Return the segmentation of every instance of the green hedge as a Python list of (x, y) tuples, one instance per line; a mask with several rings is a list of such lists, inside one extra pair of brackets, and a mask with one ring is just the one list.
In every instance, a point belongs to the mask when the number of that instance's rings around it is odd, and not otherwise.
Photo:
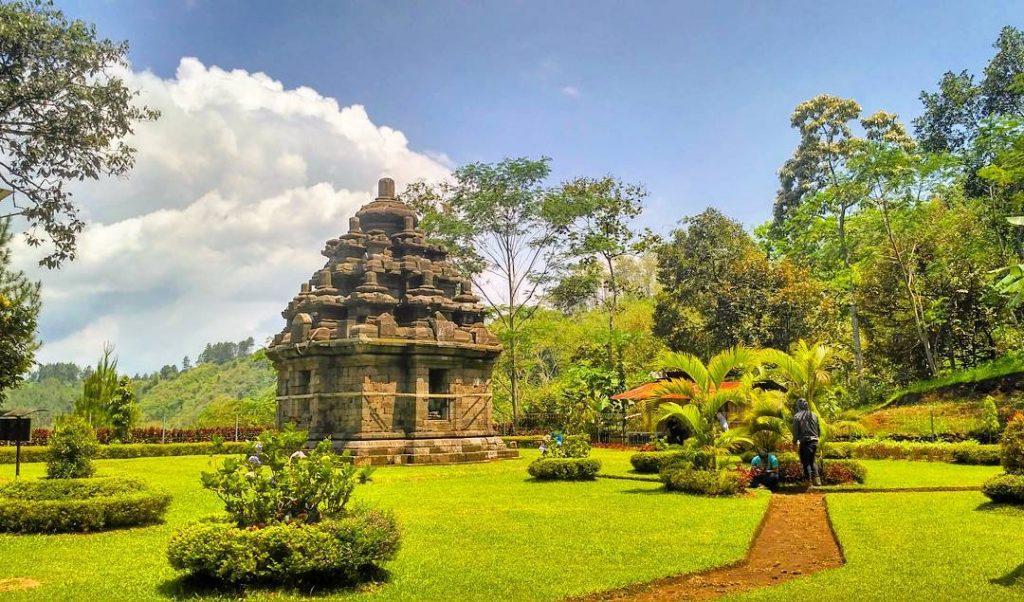
[(394, 558), (400, 546), (400, 534), (393, 515), (376, 511), (355, 512), (346, 517), (309, 524), (285, 524), (254, 528), (239, 528), (232, 523), (218, 522), (196, 522), (179, 529), (172, 537), (168, 545), (167, 556), (172, 567), (203, 577), (213, 578), (232, 583), (273, 582), (284, 583), (313, 579), (342, 583), (355, 583), (367, 569)]
[(661, 452), (641, 452), (631, 455), (630, 462), (635, 472), (642, 474), (657, 474), (674, 462), (689, 460), (693, 454), (677, 451), (663, 451)]
[(589, 458), (538, 458), (529, 465), (528, 471), (530, 475), (539, 480), (564, 480), (568, 481), (591, 480), (595, 479), (601, 465), (600, 461)]
[(938, 443), (902, 442), (870, 439), (851, 442), (829, 442), (824, 447), (823, 454), (825, 458), (838, 459), (887, 459), (936, 461), (965, 464), (992, 465), (999, 465), (999, 445), (984, 445), (973, 441), (952, 443)]
[[(93, 459), (123, 459), (128, 458), (220, 454), (237, 454), (246, 453), (248, 442), (226, 442), (218, 446), (213, 443), (205, 442), (199, 443), (137, 444), (115, 444), (98, 446), (96, 455)], [(21, 448), (21, 459), (22, 463), (46, 462), (49, 448), (45, 446), (27, 446)], [(12, 446), (0, 447), (0, 464), (14, 464), (16, 449)]]
[(109, 477), (93, 479), (63, 479), (28, 481), (18, 481), (0, 488), (0, 531), (26, 533), (84, 532), (154, 523), (160, 520), (171, 500), (170, 495), (148, 490), (144, 483), (135, 479)]
[(984, 494), (995, 502), (1018, 504), (1024, 504), (1024, 475), (1012, 474), (1004, 473), (991, 478), (984, 483), (982, 489)]
[(717, 496), (733, 495), (744, 492), (748, 483), (744, 475), (737, 471), (727, 470), (718, 470), (714, 471), (689, 468), (669, 468), (661, 473), (661, 479), (667, 489), (671, 491), (677, 491), (702, 495)]
[(513, 443), (515, 444), (517, 448), (528, 449), (536, 449), (544, 439), (544, 435), (526, 435), (524, 436), (506, 436), (501, 438), (507, 445)]

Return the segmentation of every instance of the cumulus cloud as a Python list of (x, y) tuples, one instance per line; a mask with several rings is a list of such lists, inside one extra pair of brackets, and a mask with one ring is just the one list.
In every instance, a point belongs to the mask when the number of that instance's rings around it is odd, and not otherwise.
[(148, 72), (126, 74), (129, 84), (141, 90), (143, 102), (162, 111), (161, 120), (139, 126), (132, 143), (138, 150), (136, 167), (127, 179), (85, 183), (74, 190), (91, 223), (81, 238), (76, 261), (53, 273), (33, 267), (39, 254), (22, 246), (14, 250), (18, 265), (43, 282), (42, 348), (39, 361), (71, 360), (90, 364), (108, 339), (117, 346), (122, 366), (129, 371), (148, 371), (196, 354), (206, 342), (254, 337), (259, 341), (281, 327), (279, 313), (302, 281), (324, 263), (319, 253), (323, 241), (347, 230), (347, 218), (371, 198), (376, 179), (388, 174), (401, 184), (421, 178), (437, 180), (449, 173), (446, 157), (413, 151), (401, 131), (373, 123), (362, 105), (343, 106), (309, 88), (288, 89), (265, 74), (223, 70), (187, 57), (181, 61), (174, 78), (164, 80)]
[(566, 86), (561, 89), (561, 94), (566, 97), (575, 99), (579, 97), (581, 93), (577, 87), (573, 86)]

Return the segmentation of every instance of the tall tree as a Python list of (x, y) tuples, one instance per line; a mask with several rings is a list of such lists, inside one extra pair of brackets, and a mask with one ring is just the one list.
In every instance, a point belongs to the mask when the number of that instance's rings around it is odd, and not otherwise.
[(851, 269), (853, 259), (847, 226), (848, 219), (863, 198), (863, 192), (855, 174), (851, 173), (849, 159), (858, 142), (851, 127), (861, 113), (861, 106), (853, 100), (827, 95), (821, 95), (797, 105), (791, 119), (792, 126), (800, 131), (801, 138), (793, 157), (786, 161), (779, 173), (781, 186), (776, 198), (771, 236), (790, 249), (794, 239), (807, 230), (810, 222), (821, 219), (834, 224), (837, 251), (841, 265), (839, 269), (829, 268), (825, 276), (843, 281), (847, 293), (845, 301), (850, 321), (850, 343), (854, 356), (856, 380), (860, 389), (864, 365), (860, 326), (855, 291), (856, 286)]
[(558, 227), (548, 216), (557, 213), (548, 205), (553, 202), (551, 190), (544, 184), (550, 173), (550, 159), (544, 159), (510, 158), (494, 164), (474, 163), (458, 168), (449, 182), (433, 185), (420, 182), (409, 186), (401, 197), (423, 216), (421, 225), (431, 237), (447, 246), (460, 267), (486, 301), (501, 326), (505, 349), (500, 365), (507, 372), (514, 424), (519, 419), (519, 381), (522, 375), (518, 345), (523, 326), (534, 314), (541, 288), (556, 267), (555, 257), (563, 250)]
[(131, 437), (131, 430), (137, 422), (140, 414), (131, 380), (128, 376), (122, 376), (119, 381), (117, 387), (109, 401), (107, 410), (111, 427), (112, 438), (123, 443), (129, 442)]
[(617, 370), (620, 381), (624, 381), (625, 375), (615, 342), (615, 318), (619, 310), (619, 300), (622, 289), (622, 280), (616, 270), (618, 260), (643, 250), (639, 232), (632, 223), (642, 212), (647, 192), (642, 185), (625, 183), (611, 176), (600, 178), (577, 178), (561, 186), (559, 202), (548, 203), (549, 219), (556, 224), (567, 240), (567, 256), (585, 265), (600, 263), (604, 276), (603, 287), (608, 293), (606, 297), (609, 335), (609, 365)]
[(36, 337), (37, 320), (40, 307), (39, 284), (28, 281), (23, 272), (11, 269), (11, 245), (10, 219), (0, 219), (0, 406), (2, 406), (8, 391), (18, 385), (34, 363), (35, 352), (39, 346)]
[(132, 104), (138, 92), (129, 89), (115, 72), (127, 66), (128, 43), (99, 38), (93, 25), (77, 20), (69, 20), (45, 0), (17, 0), (0, 4), (0, 181), (15, 193), (0, 203), (0, 217), (20, 216), (28, 226), (26, 234), (29, 245), (40, 246), (48, 239), (54, 248), (40, 262), (51, 269), (74, 257), (76, 240), (84, 225), (71, 193), (65, 187), (70, 182), (126, 174), (133, 166), (134, 150), (126, 140), (136, 123), (158, 118), (158, 111)]

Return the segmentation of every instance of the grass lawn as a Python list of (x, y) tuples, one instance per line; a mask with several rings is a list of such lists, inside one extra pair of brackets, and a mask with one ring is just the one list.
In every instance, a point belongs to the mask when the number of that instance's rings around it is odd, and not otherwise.
[[(552, 600), (720, 565), (742, 558), (767, 505), (766, 494), (730, 499), (712, 499), (662, 493), (658, 484), (611, 480), (582, 483), (540, 483), (527, 480), (526, 465), (537, 452), (524, 449), (522, 459), (489, 464), (383, 468), (374, 473), (374, 484), (358, 489), (357, 499), (395, 510), (405, 535), (399, 557), (388, 565), (391, 581), (362, 592), (340, 591), (329, 593), (332, 598), (387, 600)], [(165, 561), (165, 545), (173, 530), (182, 523), (220, 510), (217, 498), (199, 486), (198, 473), (209, 465), (206, 456), (97, 461), (100, 475), (131, 474), (175, 495), (164, 525), (87, 535), (0, 535), (0, 578), (27, 577), (43, 583), (38, 589), (2, 594), (5, 600), (137, 600), (194, 595)], [(594, 455), (610, 466), (628, 465), (629, 453), (595, 449)], [(43, 464), (23, 465), (23, 475), (31, 479), (42, 475)], [(258, 592), (255, 597), (291, 598), (297, 596)]]
[(982, 427), (982, 402), (978, 400), (967, 400), (958, 402), (947, 402), (887, 407), (867, 414), (859, 419), (871, 434), (879, 437), (896, 433), (900, 434), (925, 436), (937, 433), (967, 433)]
[(847, 559), (846, 566), (733, 598), (740, 600), (1018, 600), (1024, 599), (1024, 509), (992, 505), (981, 493), (877, 493), (828, 495), (830, 514)]
[(979, 487), (985, 480), (1002, 472), (1001, 467), (951, 464), (942, 462), (933, 462), (894, 460), (855, 460), (866, 466), (868, 471), (866, 482), (859, 487), (882, 488), (934, 487), (948, 486)]

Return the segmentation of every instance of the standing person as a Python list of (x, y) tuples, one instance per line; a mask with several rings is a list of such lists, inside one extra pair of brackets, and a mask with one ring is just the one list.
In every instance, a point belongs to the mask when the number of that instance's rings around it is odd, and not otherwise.
[(753, 478), (751, 482), (751, 487), (755, 488), (762, 485), (773, 492), (777, 489), (779, 482), (779, 463), (776, 456), (765, 449), (761, 449), (751, 462), (751, 468), (753, 472)]
[(796, 401), (797, 412), (793, 415), (792, 423), (793, 441), (795, 445), (799, 445), (799, 455), (805, 478), (817, 486), (822, 485), (816, 462), (816, 456), (817, 448), (820, 437), (820, 425), (818, 416), (810, 410), (807, 400), (801, 398)]

